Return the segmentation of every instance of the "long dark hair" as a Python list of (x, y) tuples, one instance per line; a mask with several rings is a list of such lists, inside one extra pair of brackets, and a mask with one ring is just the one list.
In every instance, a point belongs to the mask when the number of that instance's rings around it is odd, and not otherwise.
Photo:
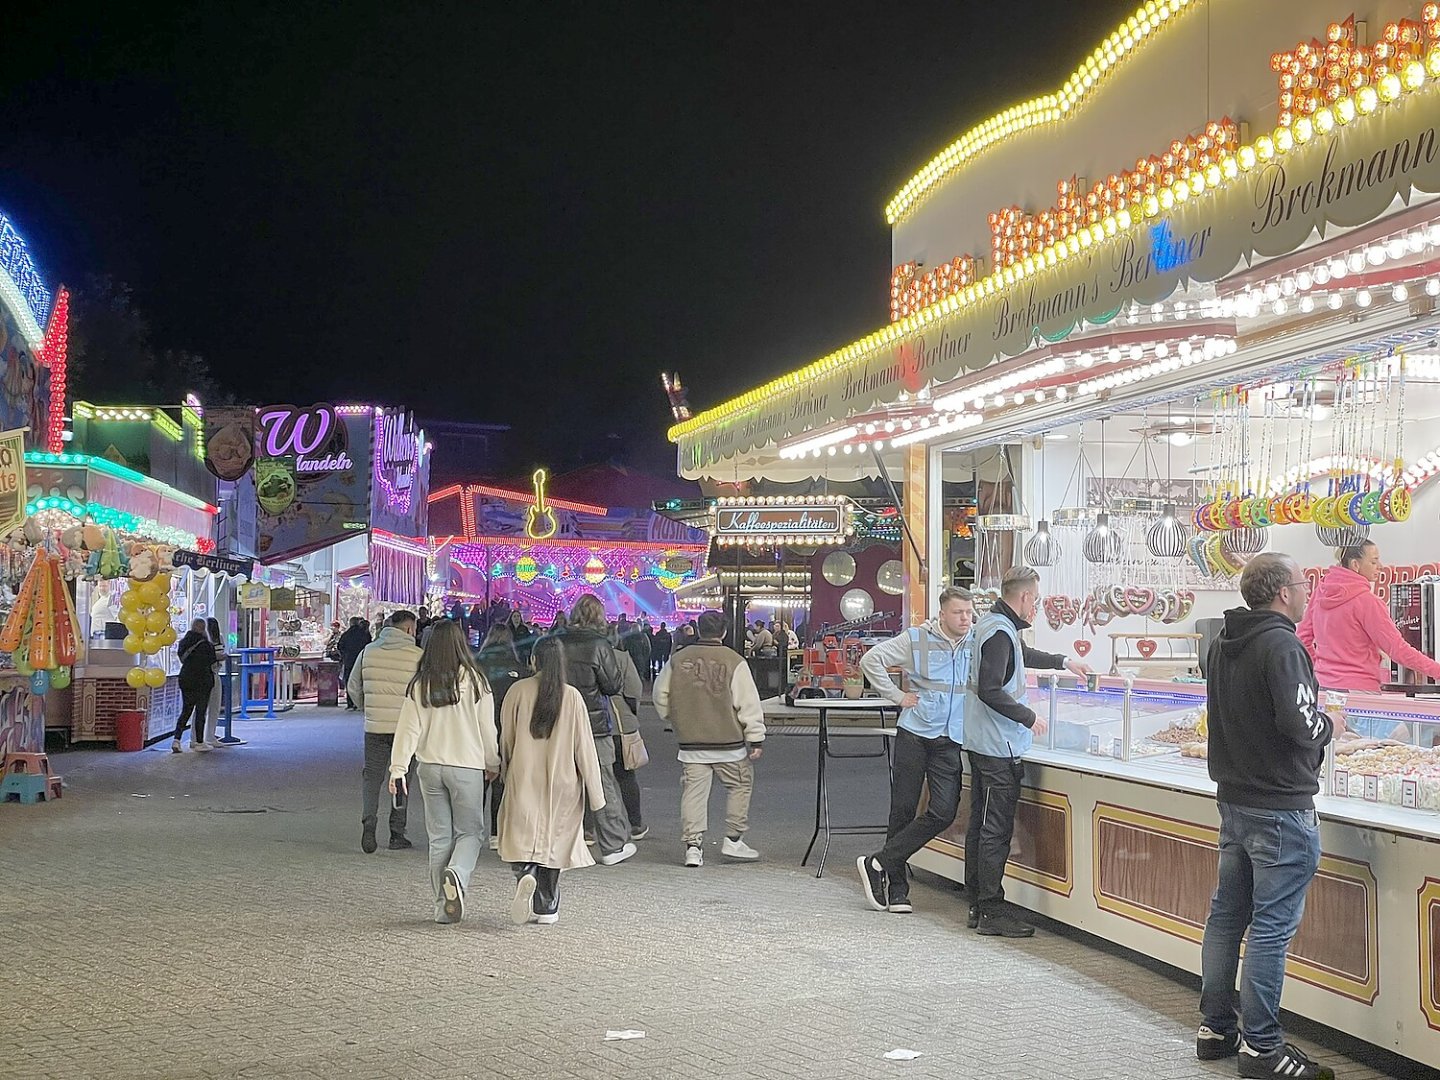
[(206, 619), (207, 634), (212, 644), (217, 646), (221, 644), (223, 640), (220, 625), (217, 619), (211, 617)]
[(519, 656), (515, 646), (515, 636), (509, 624), (502, 622), (491, 626), (480, 648), (482, 654), (493, 650), (508, 656), (518, 664)]
[(475, 662), (459, 624), (446, 618), (432, 626), (416, 672), (407, 687), (406, 693), (423, 705), (435, 708), (458, 705), (460, 701), (460, 686), (467, 674), (473, 680), (472, 687), (477, 701), (481, 692), (489, 689), (487, 681)]
[(532, 737), (538, 739), (549, 739), (558, 719), (568, 686), (564, 645), (558, 638), (548, 637), (537, 643), (533, 654), (538, 690), (531, 715), (529, 727)]

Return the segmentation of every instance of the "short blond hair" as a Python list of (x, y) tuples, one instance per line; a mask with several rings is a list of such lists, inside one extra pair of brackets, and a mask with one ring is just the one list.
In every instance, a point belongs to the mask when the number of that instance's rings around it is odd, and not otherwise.
[(1039, 571), (1031, 567), (1023, 565), (1018, 565), (1007, 569), (1002, 576), (1001, 585), (1001, 596), (1007, 600), (1017, 596), (1032, 587), (1038, 587), (1040, 579)]
[(603, 632), (608, 629), (606, 613), (603, 604), (595, 595), (587, 593), (579, 598), (572, 609), (568, 623), (571, 627), (592, 629)]

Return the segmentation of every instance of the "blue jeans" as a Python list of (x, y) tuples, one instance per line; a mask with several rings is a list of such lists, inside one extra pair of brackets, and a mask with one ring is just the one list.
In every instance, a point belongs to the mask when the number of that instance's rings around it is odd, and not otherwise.
[(1203, 937), (1201, 1010), (1206, 1026), (1221, 1034), (1236, 1030), (1235, 992), (1241, 942), (1249, 930), (1239, 995), (1240, 1021), (1247, 1044), (1263, 1054), (1277, 1048), (1285, 1041), (1278, 1017), (1284, 979), (1286, 953), (1303, 915), (1307, 890), (1320, 862), (1319, 826), (1314, 810), (1275, 810), (1243, 807), (1222, 802), (1218, 806), (1221, 821), (1219, 875)]

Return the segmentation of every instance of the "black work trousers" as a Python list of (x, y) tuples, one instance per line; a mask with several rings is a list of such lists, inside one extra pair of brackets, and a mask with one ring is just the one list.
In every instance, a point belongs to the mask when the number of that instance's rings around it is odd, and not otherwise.
[[(952, 824), (956, 816), (962, 785), (962, 747), (945, 736), (925, 738), (900, 727), (895, 736), (892, 769), (891, 801), (886, 843), (876, 857), (887, 874), (891, 899), (908, 897), (907, 860)], [(923, 786), (928, 784), (928, 803), (924, 813), (916, 814)]]
[(1023, 760), (1006, 757), (993, 757), (967, 751), (971, 769), (971, 806), (965, 846), (965, 876), (970, 905), (985, 914), (1000, 912), (1004, 901), (1003, 878), (1011, 847), (1016, 813), (1024, 774)]

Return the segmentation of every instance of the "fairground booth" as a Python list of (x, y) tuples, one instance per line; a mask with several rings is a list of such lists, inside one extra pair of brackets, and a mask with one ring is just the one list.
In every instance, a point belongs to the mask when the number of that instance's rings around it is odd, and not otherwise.
[[(334, 704), (338, 694), (338, 666), (326, 657), (341, 627), (353, 616), (373, 622), (400, 607), (417, 609), (425, 603), (430, 575), (426, 535), (430, 446), (409, 412), (379, 406), (312, 404), (208, 408), (204, 415), (206, 464), (220, 481), (220, 502), (226, 513), (225, 546), (254, 557), (260, 568), (239, 599), (238, 639), (255, 676), (246, 676), (246, 698), (271, 697), (287, 705), (302, 701)], [(274, 691), (263, 669), (274, 664)]]
[(656, 495), (691, 496), (695, 487), (603, 464), (550, 478), (546, 469), (535, 469), (525, 485), (478, 482), (451, 485), (430, 495), (436, 579), (443, 584), (445, 610), (453, 615), (462, 608), (473, 631), (489, 621), (479, 615), (500, 609), (518, 610), (530, 625), (550, 626), (558, 613), (568, 613), (581, 594), (592, 593), (602, 600), (610, 617), (676, 625), (676, 592), (705, 573), (709, 534), (651, 511), (650, 504)]
[[(1152, 0), (1096, 42), (1076, 69), (1052, 72), (1049, 92), (980, 122), (919, 167), (883, 210), (893, 229), (890, 311), (874, 332), (672, 428), (682, 475), (700, 480), (809, 483), (885, 476), (900, 489), (911, 543), (901, 544), (907, 618), (929, 616), (944, 584), (975, 584), (986, 600), (1006, 567), (1023, 561), (1040, 569), (1045, 602), (1031, 637), (1039, 647), (1083, 657), (1105, 675), (1098, 690), (1044, 681), (1029, 691), (1050, 729), (1032, 753), (1010, 870), (1010, 894), (1026, 906), (1193, 973), (1216, 870), (1217, 814), (1205, 764), (1205, 700), (1198, 663), (1247, 559), (1263, 549), (1293, 553), (1313, 581), (1334, 563), (1334, 548), (1370, 537), (1386, 565), (1378, 586), (1404, 636), (1434, 656), (1437, 554), (1430, 529), (1440, 508), (1440, 159), (1440, 6), (1405, 2), (1330, 9), (1311, 0)], [(1385, 690), (1335, 694), (1355, 734), (1330, 751), (1319, 801), (1324, 858), (1288, 962), (1287, 1008), (1436, 1067), (1440, 1062), (1440, 712), (1430, 679), (1391, 664)], [(963, 876), (962, 818), (915, 862), (959, 881)]]

